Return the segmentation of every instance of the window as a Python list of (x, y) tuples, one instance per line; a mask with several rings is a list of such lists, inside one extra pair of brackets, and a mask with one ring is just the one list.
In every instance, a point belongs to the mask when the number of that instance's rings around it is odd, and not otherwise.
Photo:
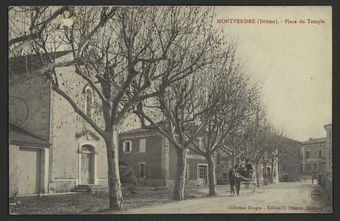
[(140, 162), (139, 165), (140, 178), (145, 178), (146, 176), (146, 171), (145, 162)]
[(310, 152), (308, 151), (306, 151), (306, 158), (310, 158)]
[(205, 165), (199, 165), (198, 168), (199, 172), (198, 170), (198, 178), (203, 179), (205, 179), (207, 176), (207, 166)]
[(139, 146), (139, 152), (146, 152), (146, 139), (140, 139)]
[(85, 92), (86, 100), (85, 107), (85, 111), (86, 115), (89, 115), (87, 116), (92, 117), (93, 105), (94, 101), (93, 96), (93, 92), (91, 88), (87, 86), (84, 91)]
[(130, 141), (124, 141), (123, 144), (123, 152), (128, 153), (130, 153), (132, 149), (132, 142)]
[(322, 158), (322, 150), (319, 150), (319, 158)]

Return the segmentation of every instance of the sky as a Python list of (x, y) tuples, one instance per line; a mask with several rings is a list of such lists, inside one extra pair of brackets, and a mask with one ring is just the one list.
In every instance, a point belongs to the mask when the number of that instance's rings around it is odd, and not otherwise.
[[(228, 6), (222, 6), (215, 9), (217, 15), (214, 24), (216, 28), (223, 30), (226, 40), (239, 41), (238, 58), (245, 67), (253, 82), (261, 83), (263, 87), (263, 101), (265, 105), (270, 119), (276, 128), (282, 130), (290, 138), (302, 141), (312, 138), (326, 137), (324, 125), (332, 122), (332, 70), (331, 7), (324, 6)], [(254, 19), (255, 24), (238, 23), (234, 24), (226, 23), (227, 19)], [(256, 23), (261, 20), (276, 20), (279, 24)], [(319, 20), (319, 24), (309, 24), (307, 19)], [(298, 21), (295, 23), (286, 23), (286, 19)], [(217, 19), (225, 19), (223, 23), (218, 23)], [(299, 23), (301, 19), (304, 23)]]
[[(288, 137), (302, 141), (312, 138), (325, 137), (324, 125), (332, 122), (332, 43), (331, 35), (332, 31), (331, 6), (215, 6), (216, 17), (212, 24), (218, 29), (222, 29), (226, 40), (239, 41), (238, 57), (250, 76), (253, 82), (260, 83), (263, 87), (263, 101), (265, 105), (270, 119), (276, 128), (282, 130)], [(238, 23), (234, 24), (226, 23), (228, 19), (253, 19), (255, 24)], [(256, 23), (260, 20), (275, 20), (279, 24)], [(322, 20), (321, 24), (309, 24), (307, 19)], [(286, 19), (292, 21), (296, 19), (297, 23), (285, 23)], [(218, 20), (224, 19), (225, 23), (219, 23)], [(135, 118), (127, 122), (136, 122)], [(71, 21), (63, 21), (66, 25)], [(300, 19), (306, 22), (300, 24)]]

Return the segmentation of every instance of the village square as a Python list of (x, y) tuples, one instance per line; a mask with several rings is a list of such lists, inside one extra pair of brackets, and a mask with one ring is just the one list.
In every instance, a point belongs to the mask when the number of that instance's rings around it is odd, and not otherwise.
[[(283, 24), (228, 24), (217, 21), (228, 16), (259, 15), (268, 20), (271, 15), (286, 16), (278, 14), (279, 8), (269, 10), (262, 8), (250, 12), (245, 8), (193, 6), (11, 6), (9, 10), (9, 184), (9, 213), (15, 215), (30, 214), (127, 214), (240, 213), (332, 213), (332, 140), (331, 89), (331, 49), (327, 43), (331, 35), (329, 8), (307, 8), (305, 14), (319, 13), (324, 23), (317, 25), (322, 31), (305, 26), (288, 30), (295, 33), (306, 32), (297, 43)], [(289, 16), (298, 15), (295, 10), (304, 10), (293, 7), (286, 11)], [(315, 38), (312, 48), (303, 38)], [(270, 32), (283, 37), (271, 38)], [(327, 45), (319, 48), (319, 41)], [(289, 51), (286, 45), (293, 45)]]

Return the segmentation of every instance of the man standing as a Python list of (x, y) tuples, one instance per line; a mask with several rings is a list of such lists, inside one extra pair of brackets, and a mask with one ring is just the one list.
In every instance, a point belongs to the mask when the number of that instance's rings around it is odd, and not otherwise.
[(236, 164), (234, 168), (235, 172), (235, 180), (236, 194), (239, 195), (241, 182), (242, 181), (249, 180), (241, 175), (241, 174), (245, 172), (243, 169), (243, 168), (240, 167)]
[(232, 197), (233, 196), (234, 198), (235, 190), (235, 173), (233, 168), (231, 167), (229, 170), (228, 175), (230, 187), (230, 192)]
[(252, 170), (253, 172), (253, 167), (249, 161), (249, 159), (246, 159), (246, 166), (247, 176), (245, 177), (250, 178), (252, 178), (250, 176), (252, 175), (250, 174)]

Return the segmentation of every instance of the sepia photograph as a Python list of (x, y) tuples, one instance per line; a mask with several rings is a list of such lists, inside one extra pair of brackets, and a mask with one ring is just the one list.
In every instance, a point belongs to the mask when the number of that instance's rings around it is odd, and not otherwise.
[(332, 6), (205, 6), (97, 5), (23, 6), (8, 6), (8, 158), (8, 213), (12, 215), (183, 214), (266, 214), (333, 213), (332, 90)]

